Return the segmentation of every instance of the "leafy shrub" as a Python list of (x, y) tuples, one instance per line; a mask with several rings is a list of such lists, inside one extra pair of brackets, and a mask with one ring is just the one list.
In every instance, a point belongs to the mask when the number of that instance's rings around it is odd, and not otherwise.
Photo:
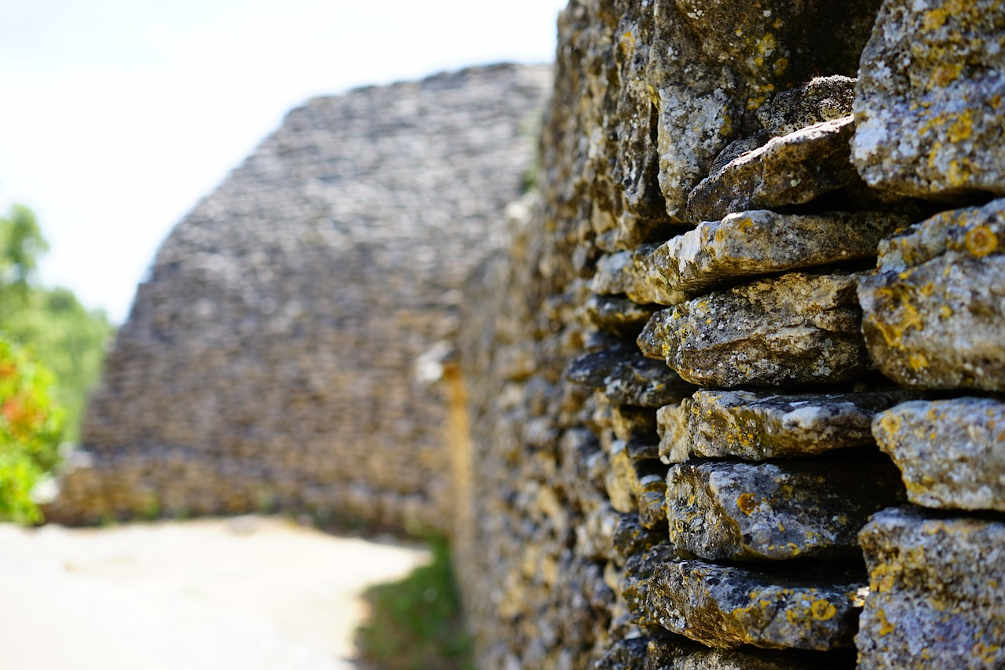
[(58, 459), (58, 448), (63, 429), (63, 413), (50, 399), (53, 377), (49, 371), (29, 358), (25, 352), (0, 338), (0, 519), (24, 523), (38, 522), (42, 520), (41, 513), (31, 498), (31, 491), (40, 477), (54, 466)]
[(429, 541), (434, 561), (416, 569), (400, 581), (377, 585), (366, 590), (363, 597), (370, 605), (370, 617), (357, 629), (357, 638), (364, 658), (383, 670), (423, 670), (431, 667), (446, 670), (467, 670), (471, 668), (471, 642), (463, 624), (460, 596), (455, 582), (447, 543), (440, 538)]

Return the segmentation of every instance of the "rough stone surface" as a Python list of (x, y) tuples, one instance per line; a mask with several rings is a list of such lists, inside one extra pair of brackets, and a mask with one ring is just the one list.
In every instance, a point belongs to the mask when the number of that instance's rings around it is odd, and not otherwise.
[[(730, 546), (718, 565), (696, 561), (669, 577), (683, 559), (669, 544), (669, 520), (698, 502), (666, 502), (666, 467), (652, 459), (656, 366), (643, 373), (635, 346), (671, 365), (688, 382), (720, 389), (765, 387), (762, 394), (715, 410), (727, 424), (712, 416), (694, 443), (672, 447), (683, 468), (713, 466), (703, 459), (770, 459), (762, 465), (714, 464), (716, 468), (782, 473), (750, 480), (764, 492), (796, 480), (789, 466), (837, 479), (884, 457), (872, 444), (868, 420), (890, 404), (866, 395), (888, 387), (874, 370), (862, 336), (856, 274), (875, 252), (878, 238), (947, 206), (943, 200), (908, 201), (894, 192), (870, 190), (849, 160), (849, 78), (816, 75), (852, 75), (880, 2), (741, 3), (736, 0), (572, 0), (560, 17), (555, 91), (543, 126), (536, 195), (521, 203), (510, 227), (510, 249), (476, 270), (467, 283), (461, 358), (470, 411), (471, 442), (461, 454), (472, 485), (463, 489), (456, 508), (465, 515), (453, 544), (482, 669), (613, 667), (755, 667), (768, 656), (751, 645), (784, 647), (771, 655), (781, 667), (854, 667), (851, 633), (857, 628), (857, 584), (865, 582), (864, 566), (849, 548), (854, 525), (830, 504), (856, 504), (871, 478), (859, 475), (844, 488), (814, 480), (801, 489), (801, 504), (745, 505), (764, 524)], [(692, 243), (709, 256), (680, 287), (671, 285), (654, 263), (658, 251)], [(755, 556), (756, 568), (736, 568), (736, 557), (774, 545), (785, 535), (784, 513), (804, 532), (792, 543), (817, 557)], [(678, 419), (686, 432), (693, 388), (681, 383), (658, 412), (664, 423)], [(729, 509), (710, 515), (714, 524), (749, 523)], [(658, 304), (677, 306), (654, 314), (637, 338), (641, 316)], [(986, 196), (969, 195), (955, 207), (984, 204)], [(670, 242), (704, 220), (712, 221), (697, 234)], [(668, 623), (695, 639), (688, 643), (666, 630)], [(753, 226), (741, 230), (744, 213), (754, 211)], [(689, 214), (685, 201), (692, 190), (695, 213)], [(727, 653), (706, 646), (744, 647)]]
[(572, 360), (564, 375), (571, 382), (592, 389), (600, 389), (609, 403), (654, 408), (679, 399), (694, 389), (690, 384), (683, 382), (676, 373), (634, 352), (627, 352), (621, 349), (613, 349), (584, 355)]
[(869, 590), (856, 639), (859, 655), (859, 669), (874, 670), (910, 667), (988, 669), (1005, 667), (1005, 548), (1005, 523), (974, 519), (927, 519), (914, 509), (891, 509), (877, 514), (859, 535), (869, 571)]
[(849, 158), (848, 143), (854, 131), (853, 117), (849, 115), (832, 121), (825, 121), (773, 139), (763, 146), (741, 155), (699, 183), (689, 194), (687, 204), (687, 219), (693, 223), (721, 219), (729, 213), (807, 203), (819, 196), (858, 184), (860, 180)]
[(683, 560), (664, 563), (654, 568), (646, 593), (646, 604), (654, 619), (669, 630), (715, 648), (733, 648), (743, 645), (771, 648), (789, 648), (822, 650), (850, 646), (855, 632), (856, 604), (861, 583), (844, 579), (827, 583), (785, 576), (754, 569), (724, 566), (697, 560)]
[(890, 456), (901, 470), (909, 498), (912, 503), (933, 508), (1005, 511), (1005, 404), (990, 398), (958, 398), (950, 400), (907, 402), (880, 413), (873, 422), (873, 432), (881, 449)]
[(500, 212), (520, 192), (521, 176), (533, 157), (532, 127), (550, 83), (549, 68), (499, 65), (437, 75), (418, 82), (359, 89), (343, 95), (314, 99), (288, 113), (281, 126), (178, 224), (160, 248), (105, 365), (104, 379), (91, 399), (81, 438), (96, 470), (72, 474), (63, 501), (50, 509), (50, 516), (69, 521), (91, 521), (123, 515), (213, 513), (283, 508), (398, 525), (443, 525), (448, 518), (448, 469), (443, 443), (447, 390), (430, 386), (458, 326), (459, 291), (468, 272), (507, 240)]
[(666, 505), (670, 543), (680, 553), (711, 560), (780, 560), (800, 557), (831, 558), (857, 554), (856, 536), (870, 514), (903, 500), (902, 488), (895, 469), (889, 463), (863, 456), (857, 462), (848, 458), (779, 464), (705, 463), (695, 465), (681, 464), (671, 468), (667, 477)]
[(830, 76), (815, 77), (805, 84), (796, 88), (780, 92), (756, 111), (756, 115), (763, 129), (771, 136), (782, 136), (821, 122), (837, 120), (852, 113), (856, 80), (850, 77), (834, 75)]
[[(645, 298), (644, 302), (675, 304), (720, 285), (748, 277), (778, 273), (815, 266), (873, 258), (880, 240), (909, 222), (906, 216), (877, 212), (832, 212), (814, 215), (785, 215), (764, 209), (729, 214), (720, 221), (704, 221), (692, 230), (661, 245), (627, 272), (634, 274), (629, 289), (632, 299)], [(654, 285), (649, 292), (644, 291), (647, 284)]]
[(877, 271), (860, 279), (859, 296), (863, 311), (863, 331), (872, 357), (881, 371), (900, 384), (921, 388), (971, 388), (1005, 391), (1005, 199), (997, 199), (985, 205), (944, 212), (919, 223), (880, 244)]
[(803, 384), (845, 381), (857, 377), (870, 366), (860, 332), (860, 314), (855, 296), (856, 277), (852, 275), (811, 275), (803, 273), (791, 273), (775, 279), (759, 281), (692, 300), (654, 314), (638, 339), (639, 347), (646, 356), (663, 359), (685, 380), (700, 385), (721, 386)]
[(853, 142), (853, 161), (868, 184), (904, 194), (947, 196), (980, 189), (1005, 195), (1005, 147), (1001, 141), (1005, 122), (1005, 14), (998, 0), (885, 0), (872, 35), (864, 51), (854, 105), (857, 127)]
[(779, 394), (767, 392), (702, 390), (678, 403), (665, 406), (656, 412), (660, 439), (660, 458), (666, 463), (683, 463), (692, 457), (709, 458), (733, 457), (751, 461), (813, 455), (836, 449), (872, 445), (871, 424), (876, 413), (910, 398), (911, 394), (901, 391), (812, 394)]

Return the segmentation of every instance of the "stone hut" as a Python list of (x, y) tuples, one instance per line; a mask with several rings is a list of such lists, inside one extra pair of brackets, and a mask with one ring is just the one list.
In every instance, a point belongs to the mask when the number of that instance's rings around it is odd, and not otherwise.
[(447, 404), (436, 381), (451, 350), (464, 280), (505, 238), (498, 213), (521, 192), (533, 161), (539, 117), (551, 79), (548, 67), (496, 65), (440, 74), (421, 81), (358, 89), (342, 95), (314, 99), (288, 113), (280, 127), (175, 227), (162, 245), (108, 356), (103, 380), (90, 401), (75, 467), (63, 477), (61, 497), (47, 510), (50, 518), (77, 522), (141, 515), (227, 513), (279, 509), (396, 527), (445, 527), (450, 468), (442, 446)]

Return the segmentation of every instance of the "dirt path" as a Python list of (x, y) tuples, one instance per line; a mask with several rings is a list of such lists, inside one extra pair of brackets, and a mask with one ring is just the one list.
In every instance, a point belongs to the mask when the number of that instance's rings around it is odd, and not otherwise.
[(278, 668), (322, 670), (353, 668), (352, 632), (366, 610), (358, 596), (366, 585), (398, 578), (429, 558), (425, 550), (358, 539), (334, 537), (275, 518), (243, 517), (235, 519), (133, 524), (104, 529), (67, 529), (51, 525), (35, 531), (0, 524), (0, 667), (40, 670), (261, 670)]

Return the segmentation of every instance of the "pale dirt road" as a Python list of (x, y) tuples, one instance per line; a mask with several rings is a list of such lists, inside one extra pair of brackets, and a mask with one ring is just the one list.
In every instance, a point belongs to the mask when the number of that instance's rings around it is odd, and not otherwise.
[(334, 537), (275, 517), (242, 517), (238, 518), (129, 524), (105, 529), (68, 529), (52, 525), (33, 531), (0, 524), (0, 670), (301, 670), (354, 669), (353, 630), (366, 612), (358, 594), (369, 584), (397, 579), (430, 558), (425, 550), (359, 539)]

